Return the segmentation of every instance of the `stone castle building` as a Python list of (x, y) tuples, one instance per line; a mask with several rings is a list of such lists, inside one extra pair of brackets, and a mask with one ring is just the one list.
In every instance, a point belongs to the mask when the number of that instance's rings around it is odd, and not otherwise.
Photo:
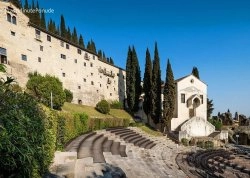
[(97, 55), (55, 34), (49, 32), (29, 22), (29, 18), (13, 5), (10, 2), (0, 1), (0, 62), (6, 64), (8, 73), (15, 77), (16, 80), (21, 87), (25, 87), (26, 83), (28, 80), (28, 73), (36, 71), (42, 75), (49, 74), (58, 77), (63, 84), (63, 87), (72, 91), (74, 96), (73, 103), (76, 103), (93, 106), (102, 99), (123, 101), (125, 97), (125, 82), (126, 74), (123, 69), (99, 60)]

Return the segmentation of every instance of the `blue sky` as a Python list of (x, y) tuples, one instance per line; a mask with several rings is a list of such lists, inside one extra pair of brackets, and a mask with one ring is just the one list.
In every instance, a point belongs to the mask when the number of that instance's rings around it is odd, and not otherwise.
[(84, 1), (74, 0), (69, 1), (63, 0), (39, 0), (40, 6), (44, 8), (51, 8), (55, 10), (54, 14), (47, 14), (47, 21), (49, 17), (58, 22), (61, 14), (64, 14), (67, 26), (76, 27), (79, 33), (83, 34), (85, 43), (92, 38), (95, 42), (97, 48), (105, 51), (106, 56), (111, 56), (114, 60), (116, 65), (125, 68), (128, 46), (133, 45), (135, 46), (141, 67), (142, 77), (144, 73), (145, 57), (146, 48), (150, 48), (152, 58), (154, 50), (154, 43), (157, 41), (161, 63), (162, 80), (165, 80), (166, 66), (167, 59), (169, 58), (171, 63), (175, 78), (176, 79), (191, 73), (193, 66), (199, 67), (200, 77), (208, 86), (208, 97), (213, 100), (215, 109), (213, 113), (224, 112), (228, 109), (233, 113), (237, 111), (250, 117), (250, 109), (249, 105), (250, 99), (250, 0), (156, 0), (152, 1), (148, 0), (141, 1), (123, 0), (82, 0)]

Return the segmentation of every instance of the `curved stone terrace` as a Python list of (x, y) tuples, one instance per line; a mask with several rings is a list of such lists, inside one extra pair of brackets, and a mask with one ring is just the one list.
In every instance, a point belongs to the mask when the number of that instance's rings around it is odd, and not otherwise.
[(186, 147), (179, 146), (165, 136), (155, 137), (147, 134), (138, 128), (134, 127), (124, 128), (119, 127), (117, 128), (111, 128), (94, 132), (87, 133), (80, 136), (71, 141), (66, 147), (64, 152), (56, 152), (54, 162), (51, 167), (51, 173), (58, 177), (77, 178), (107, 177), (107, 170), (114, 169), (113, 173), (114, 177), (143, 178), (187, 178), (186, 174), (182, 171), (176, 163), (176, 157), (178, 152), (187, 151)]

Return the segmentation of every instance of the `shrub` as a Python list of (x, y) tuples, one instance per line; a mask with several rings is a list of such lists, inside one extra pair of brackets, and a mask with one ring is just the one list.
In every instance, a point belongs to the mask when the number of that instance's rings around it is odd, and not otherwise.
[(206, 141), (204, 144), (204, 148), (208, 149), (212, 149), (214, 147), (214, 143), (211, 141)]
[(198, 141), (197, 144), (198, 147), (203, 148), (204, 148), (204, 141)]
[(16, 93), (11, 91), (5, 92), (0, 92), (0, 99), (4, 98), (4, 102), (0, 102), (0, 111), (1, 115), (0, 120), (0, 171), (0, 177), (40, 177), (47, 171), (48, 167), (52, 160), (54, 155), (54, 151), (55, 147), (53, 147), (55, 142), (51, 132), (54, 128), (53, 124), (49, 123), (50, 119), (46, 117), (46, 116), (43, 110), (34, 99), (26, 94), (20, 93)]
[(182, 137), (181, 142), (184, 146), (188, 146), (189, 144), (189, 140), (185, 138), (183, 138)]
[(61, 108), (66, 100), (66, 96), (64, 91), (63, 90), (62, 82), (56, 77), (48, 75), (44, 76), (41, 75), (36, 72), (29, 74), (29, 79), (26, 85), (28, 92), (38, 99), (39, 102), (41, 102), (47, 106), (50, 107), (51, 103), (51, 93), (52, 91), (53, 107), (55, 109), (61, 109)]
[(110, 111), (110, 107), (109, 103), (105, 100), (101, 100), (101, 101), (97, 103), (96, 108), (98, 111), (104, 114), (108, 114)]
[(66, 96), (66, 102), (67, 102), (71, 103), (73, 99), (73, 94), (70, 90), (66, 89), (64, 89), (64, 92)]
[(117, 101), (111, 101), (110, 104), (110, 108), (115, 109), (123, 109), (123, 104), (120, 102), (116, 100)]

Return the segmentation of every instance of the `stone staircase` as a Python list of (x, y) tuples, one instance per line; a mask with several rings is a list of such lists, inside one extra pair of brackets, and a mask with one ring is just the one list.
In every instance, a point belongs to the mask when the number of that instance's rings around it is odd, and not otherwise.
[(122, 170), (117, 174), (122, 174), (122, 171), (130, 178), (145, 177), (153, 178), (156, 177), (171, 177), (180, 178), (185, 177), (185, 174), (179, 169), (175, 162), (175, 158), (178, 151), (174, 142), (165, 137), (156, 137), (150, 136), (137, 128), (132, 127), (130, 128), (112, 128), (89, 133), (82, 135), (73, 140), (66, 146), (65, 150), (66, 152), (56, 152), (54, 163), (51, 167), (51, 173), (61, 176), (76, 178), (104, 177), (107, 171), (112, 165), (116, 169), (121, 168)]

